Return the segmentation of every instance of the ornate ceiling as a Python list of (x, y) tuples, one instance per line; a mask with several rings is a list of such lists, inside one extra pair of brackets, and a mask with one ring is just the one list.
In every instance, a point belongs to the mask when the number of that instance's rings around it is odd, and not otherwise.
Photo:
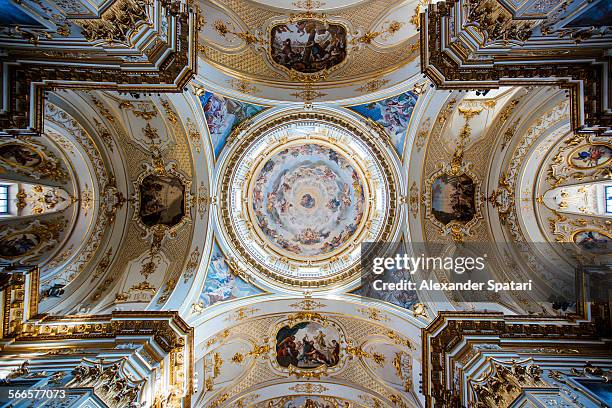
[[(364, 408), (537, 406), (592, 407), (610, 405), (610, 257), (612, 245), (612, 153), (609, 92), (610, 8), (607, 1), (522, 1), (258, 0), (92, 1), (0, 0), (0, 36), (2, 85), (0, 121), (0, 288), (3, 319), (0, 334), (0, 405), (20, 407), (201, 407)], [(533, 281), (536, 291), (506, 290), (475, 299), (462, 291), (415, 289), (374, 291), (365, 256), (371, 242), (387, 242), (397, 253), (460, 256), (482, 249), (497, 281)], [(391, 282), (417, 281), (421, 276), (397, 267), (384, 277)], [(442, 267), (429, 277), (440, 285), (456, 278)], [(37, 398), (23, 394), (6, 399), (10, 390), (47, 390)]]
[[(416, 62), (418, 55), (418, 18), (406, 18), (415, 15), (423, 3), (417, 0), (399, 2), (382, 0), (362, 2), (293, 2), (286, 5), (279, 2), (272, 8), (264, 2), (237, 1), (231, 2), (203, 2), (201, 7), (207, 17), (198, 38), (198, 51), (206, 75), (199, 74), (196, 79), (210, 89), (228, 88), (260, 98), (299, 102), (303, 100), (333, 100), (357, 98), (362, 95), (400, 85), (420, 73)], [(306, 44), (311, 31), (323, 31), (323, 27), (330, 27), (327, 55), (316, 52), (314, 57), (323, 61), (305, 65), (292, 62), (299, 49), (283, 46), (287, 40), (295, 39), (298, 44)], [(311, 86), (316, 81), (316, 90)]]
[(222, 234), (236, 252), (244, 254), (240, 259), (265, 277), (298, 290), (308, 287), (325, 289), (332, 283), (349, 283), (359, 276), (360, 243), (371, 239), (392, 240), (397, 234), (398, 207), (397, 202), (398, 180), (392, 154), (388, 147), (376, 142), (383, 137), (380, 129), (369, 129), (356, 122), (357, 117), (341, 116), (336, 112), (319, 110), (310, 112), (283, 110), (270, 115), (263, 126), (254, 126), (246, 132), (235, 135), (235, 142), (226, 148), (228, 155), (220, 158), (220, 174), (217, 184), (220, 204), (215, 215), (221, 222)]

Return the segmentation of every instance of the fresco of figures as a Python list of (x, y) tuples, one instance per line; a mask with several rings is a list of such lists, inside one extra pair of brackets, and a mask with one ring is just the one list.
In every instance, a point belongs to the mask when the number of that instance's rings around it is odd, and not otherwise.
[(593, 254), (612, 254), (612, 236), (607, 234), (602, 231), (590, 230), (582, 230), (573, 235), (574, 242), (580, 249)]
[(0, 145), (0, 160), (12, 166), (24, 168), (34, 168), (40, 165), (43, 160), (43, 156), (37, 151), (31, 147), (26, 145), (15, 143), (8, 143), (6, 144)]
[(472, 220), (476, 213), (475, 200), (475, 185), (473, 180), (466, 174), (462, 174), (458, 176), (443, 174), (434, 181), (432, 185), (432, 212), (435, 218), (444, 225), (446, 225), (453, 221), (462, 223), (466, 223)]
[(363, 218), (365, 200), (363, 187), (359, 175), (349, 162), (332, 149), (315, 144), (307, 144), (287, 148), (271, 157), (256, 176), (253, 191), (252, 206), (259, 228), (268, 239), (284, 250), (298, 255), (313, 256), (329, 253), (342, 246), (355, 233)]
[(230, 268), (225, 256), (216, 243), (214, 243), (210, 263), (208, 268), (203, 290), (199, 298), (200, 307), (208, 307), (218, 302), (254, 295), (261, 293), (259, 289), (233, 274)]
[(31, 233), (17, 233), (0, 238), (0, 257), (8, 259), (22, 257), (38, 247), (41, 243), (41, 238), (37, 234)]
[(233, 129), (246, 119), (250, 118), (264, 109), (264, 107), (248, 103), (238, 101), (208, 92), (205, 92), (200, 98), (207, 124), (215, 156), (218, 157), (227, 140)]
[(339, 363), (340, 355), (340, 335), (334, 327), (328, 325), (324, 326), (316, 322), (302, 322), (291, 327), (285, 326), (279, 330), (276, 336), (276, 345), (277, 361), (281, 367), (286, 367), (293, 366), (298, 368), (309, 369), (317, 368), (321, 366), (334, 367)]
[(400, 157), (403, 155), (407, 130), (411, 116), (417, 101), (417, 95), (411, 92), (406, 93), (382, 100), (361, 105), (354, 106), (349, 108), (373, 120), (383, 126), (389, 136), (394, 147)]
[(305, 395), (298, 396), (286, 396), (260, 402), (254, 405), (253, 408), (346, 408), (351, 407), (350, 403), (351, 402), (334, 397), (328, 397)]
[(290, 23), (277, 25), (271, 29), (271, 54), (274, 62), (288, 69), (304, 73), (315, 73), (323, 70), (327, 70), (342, 63), (346, 59), (347, 53), (347, 31), (342, 25), (310, 19)]
[(414, 304), (419, 302), (416, 291), (412, 290), (375, 290), (374, 281), (379, 280), (396, 283), (413, 280), (413, 277), (409, 270), (401, 268), (386, 268), (382, 274), (377, 274), (373, 273), (373, 259), (378, 258), (393, 257), (398, 254), (403, 256), (406, 252), (402, 241), (395, 242), (375, 243), (366, 242), (362, 244), (361, 249), (362, 253), (361, 262), (362, 267), (361, 284), (359, 288), (351, 292), (359, 296), (382, 300), (406, 309), (411, 309)]
[(174, 176), (150, 175), (144, 178), (140, 186), (140, 218), (144, 225), (150, 227), (161, 224), (171, 227), (179, 223), (185, 214), (185, 189), (180, 179)]
[(609, 146), (601, 144), (592, 144), (590, 145), (583, 146), (575, 150), (570, 157), (570, 164), (576, 168), (585, 169), (598, 167), (608, 164), (612, 159), (612, 148)]
[[(358, 290), (351, 292), (359, 296), (382, 300), (406, 309), (412, 309), (413, 305), (419, 302), (417, 292), (413, 290), (403, 290), (385, 291), (375, 290), (374, 281), (381, 279), (380, 275), (369, 274), (361, 279), (362, 285)], [(412, 275), (407, 270), (387, 270), (382, 277), (383, 282), (398, 283), (404, 281), (409, 281), (413, 279)]]

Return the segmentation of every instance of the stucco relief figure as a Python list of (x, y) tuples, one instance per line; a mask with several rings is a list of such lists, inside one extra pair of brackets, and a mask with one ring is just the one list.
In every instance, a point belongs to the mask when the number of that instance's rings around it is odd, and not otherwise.
[(165, 225), (171, 227), (179, 223), (185, 214), (184, 197), (185, 193), (183, 184), (177, 177), (167, 176), (150, 175), (143, 179), (140, 189), (140, 216), (144, 225), (151, 227), (158, 224)]
[(41, 164), (43, 160), (41, 154), (31, 147), (15, 143), (8, 143), (0, 146), (0, 159), (10, 165), (19, 167), (34, 168)]
[(276, 350), (278, 363), (283, 367), (289, 367), (290, 365), (300, 368), (316, 368), (324, 365), (328, 367), (332, 367), (338, 364), (340, 352), (340, 336), (336, 329), (329, 327), (325, 327), (318, 323), (314, 322), (301, 322), (292, 327), (286, 326), (281, 329), (277, 334)]
[(432, 212), (435, 218), (443, 224), (446, 225), (453, 221), (462, 223), (466, 223), (473, 219), (476, 213), (475, 200), (475, 187), (474, 182), (468, 175), (464, 174), (456, 176), (444, 174), (435, 180), (432, 186)]
[(342, 25), (313, 20), (302, 20), (295, 23), (284, 24), (273, 27), (271, 33), (271, 52), (273, 61), (289, 69), (304, 73), (314, 73), (331, 68), (341, 63), (345, 60), (347, 53), (346, 29)]

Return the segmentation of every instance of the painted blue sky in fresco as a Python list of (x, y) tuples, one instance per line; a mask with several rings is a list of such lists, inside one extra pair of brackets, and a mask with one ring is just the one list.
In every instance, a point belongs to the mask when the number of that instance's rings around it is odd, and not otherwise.
[(201, 302), (203, 307), (209, 307), (216, 303), (258, 294), (263, 293), (262, 291), (253, 285), (234, 275), (230, 269), (225, 256), (220, 249), (215, 241), (212, 250), (210, 265), (209, 264), (203, 290), (198, 300)]
[(353, 110), (375, 121), (383, 126), (389, 135), (396, 150), (399, 156), (402, 157), (404, 149), (407, 129), (414, 108), (417, 100), (417, 95), (409, 91), (399, 95), (379, 101), (350, 107)]
[(215, 155), (218, 158), (232, 130), (243, 121), (254, 116), (265, 108), (261, 106), (243, 102), (208, 92), (200, 96), (200, 101), (202, 105), (206, 119)]

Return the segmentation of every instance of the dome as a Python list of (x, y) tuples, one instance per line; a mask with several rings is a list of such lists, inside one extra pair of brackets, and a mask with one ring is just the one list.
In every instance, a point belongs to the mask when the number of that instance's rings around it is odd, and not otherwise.
[(306, 113), (284, 111), (268, 116), (257, 125), (231, 137), (235, 142), (220, 159), (222, 170), (218, 181), (221, 213), (221, 225), (224, 241), (255, 273), (271, 283), (289, 287), (303, 285), (319, 289), (328, 289), (333, 284), (346, 283), (358, 277), (361, 243), (385, 236), (389, 238), (396, 228), (397, 216), (396, 178), (393, 159), (388, 148), (384, 148), (374, 136), (375, 132), (344, 113), (325, 111)]

